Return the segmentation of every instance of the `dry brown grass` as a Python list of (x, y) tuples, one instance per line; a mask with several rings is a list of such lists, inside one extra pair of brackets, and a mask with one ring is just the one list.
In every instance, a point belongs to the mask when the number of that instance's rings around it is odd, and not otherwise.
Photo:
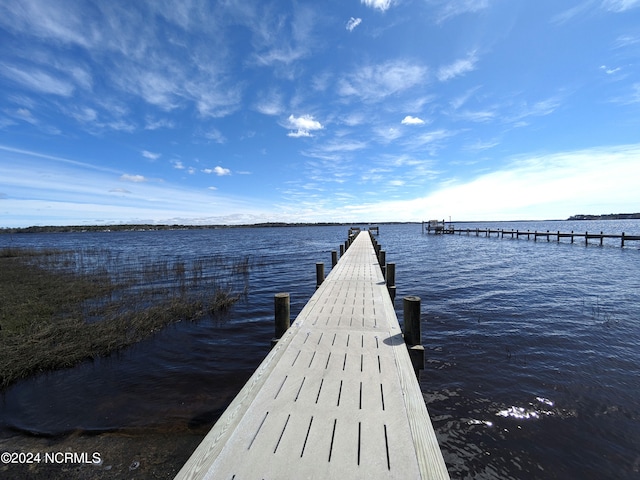
[[(107, 252), (73, 252), (26, 250), (13, 248), (0, 250), (0, 390), (19, 379), (41, 372), (73, 366), (83, 360), (105, 355), (135, 343), (153, 334), (168, 324), (185, 320), (194, 320), (230, 307), (241, 296), (233, 287), (232, 276), (248, 273), (249, 261), (245, 259), (226, 264), (219, 259), (198, 259), (189, 266), (182, 260), (137, 263), (113, 257)], [(219, 274), (211, 275), (212, 269)]]

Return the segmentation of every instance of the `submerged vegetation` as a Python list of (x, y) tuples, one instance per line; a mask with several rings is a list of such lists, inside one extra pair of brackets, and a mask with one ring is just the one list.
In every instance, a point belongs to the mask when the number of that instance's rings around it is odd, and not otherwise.
[(197, 258), (188, 262), (179, 257), (155, 259), (127, 258), (107, 250), (87, 250), (73, 251), (6, 248), (0, 250), (0, 389), (22, 378), (41, 372), (73, 366), (83, 360), (105, 355), (146, 338), (170, 323), (216, 315), (236, 302), (248, 289), (248, 275), (251, 265), (249, 256), (229, 261), (217, 256)]

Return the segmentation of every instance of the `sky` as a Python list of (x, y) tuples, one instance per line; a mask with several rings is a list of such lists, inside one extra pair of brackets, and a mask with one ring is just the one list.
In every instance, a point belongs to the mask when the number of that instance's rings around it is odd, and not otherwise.
[(136, 223), (231, 224), (266, 222), (359, 222), (420, 221), (436, 218), (462, 221), (560, 219), (576, 214), (640, 212), (640, 0), (265, 0), (108, 0), (0, 0), (0, 227)]

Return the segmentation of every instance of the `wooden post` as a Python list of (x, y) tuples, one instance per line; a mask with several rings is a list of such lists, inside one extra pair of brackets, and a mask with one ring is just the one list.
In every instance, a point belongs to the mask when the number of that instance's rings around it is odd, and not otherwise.
[(344, 244), (341, 244), (340, 247), (340, 257), (344, 256), (345, 248)]
[(557, 236), (557, 242), (560, 242), (560, 231), (558, 231)]
[(572, 229), (571, 234), (571, 244), (575, 243), (574, 242), (574, 232)]
[(323, 282), (325, 277), (324, 274), (324, 263), (320, 262), (316, 262), (316, 289), (320, 287), (320, 286)]
[(386, 279), (387, 287), (392, 303), (394, 302), (396, 293), (395, 274), (395, 263), (387, 263), (386, 268)]
[(420, 313), (421, 305), (421, 299), (417, 296), (408, 296), (403, 298), (404, 320), (404, 339), (417, 377), (419, 377), (419, 371), (424, 369), (424, 348), (421, 344), (421, 317)]
[(383, 276), (384, 277), (386, 277), (386, 267), (385, 269), (386, 263), (386, 251), (381, 249), (378, 256), (379, 260), (379, 265), (380, 265)]
[(586, 231), (585, 234), (585, 246), (589, 245), (588, 244), (588, 231)]
[(336, 252), (335, 250), (331, 252), (332, 262), (332, 267), (333, 269), (336, 265), (338, 260), (337, 255), (337, 250)]
[(625, 239), (625, 234), (626, 233), (622, 232), (621, 239), (621, 247), (624, 247)]
[(549, 231), (550, 230), (547, 230), (547, 242), (548, 242), (550, 241), (549, 236), (550, 238)]
[(286, 332), (290, 326), (290, 293), (283, 292), (275, 294), (274, 299), (275, 330), (275, 335), (271, 342), (271, 347), (273, 348)]
[(601, 230), (600, 235), (600, 246), (603, 246), (603, 233)]

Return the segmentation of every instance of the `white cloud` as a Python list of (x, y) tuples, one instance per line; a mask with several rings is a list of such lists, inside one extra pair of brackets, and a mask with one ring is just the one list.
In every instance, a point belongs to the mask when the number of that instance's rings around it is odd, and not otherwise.
[(399, 221), (419, 221), (428, 218), (443, 218), (452, 216), (454, 220), (513, 220), (565, 218), (576, 213), (591, 212), (623, 212), (640, 203), (640, 190), (635, 186), (640, 175), (640, 144), (612, 147), (596, 148), (545, 155), (526, 155), (514, 160), (502, 169), (470, 180), (443, 183), (442, 187), (423, 197), (403, 200), (345, 205), (339, 210), (349, 218), (376, 221), (383, 219), (393, 219)]
[(324, 128), (322, 124), (311, 115), (303, 115), (297, 118), (292, 114), (287, 119), (289, 128), (296, 131), (288, 132), (288, 136), (296, 138), (297, 137), (309, 137), (313, 135), (310, 132)]
[(437, 76), (440, 81), (444, 82), (456, 77), (463, 75), (471, 71), (475, 70), (477, 61), (476, 53), (472, 53), (466, 58), (457, 60), (450, 64), (442, 67), (438, 71)]
[(181, 170), (185, 169), (185, 167), (182, 162), (183, 161), (174, 161), (173, 164), (174, 164), (174, 168), (177, 169)]
[(120, 178), (120, 180), (125, 181), (136, 183), (142, 183), (147, 181), (147, 180), (143, 175), (139, 175), (123, 174)]
[(161, 157), (161, 154), (148, 151), (149, 150), (142, 150), (141, 152), (142, 156), (153, 161), (156, 160)]
[(361, 24), (362, 20), (361, 18), (357, 18), (351, 17), (347, 23), (346, 28), (350, 32), (354, 30), (355, 28)]
[(425, 123), (425, 121), (418, 117), (415, 117), (408, 115), (401, 121), (401, 124), (406, 125), (421, 125)]
[(355, 96), (367, 101), (376, 101), (409, 89), (424, 82), (427, 75), (427, 68), (407, 61), (398, 60), (376, 65), (366, 65), (340, 79), (338, 93), (343, 96)]
[(361, 0), (361, 3), (364, 4), (369, 7), (376, 9), (378, 9), (384, 12), (385, 11), (389, 8), (391, 4), (391, 0)]
[(220, 166), (216, 166), (216, 167), (212, 169), (208, 168), (202, 170), (203, 173), (211, 174), (215, 174), (218, 176), (222, 176), (231, 175), (231, 170)]

